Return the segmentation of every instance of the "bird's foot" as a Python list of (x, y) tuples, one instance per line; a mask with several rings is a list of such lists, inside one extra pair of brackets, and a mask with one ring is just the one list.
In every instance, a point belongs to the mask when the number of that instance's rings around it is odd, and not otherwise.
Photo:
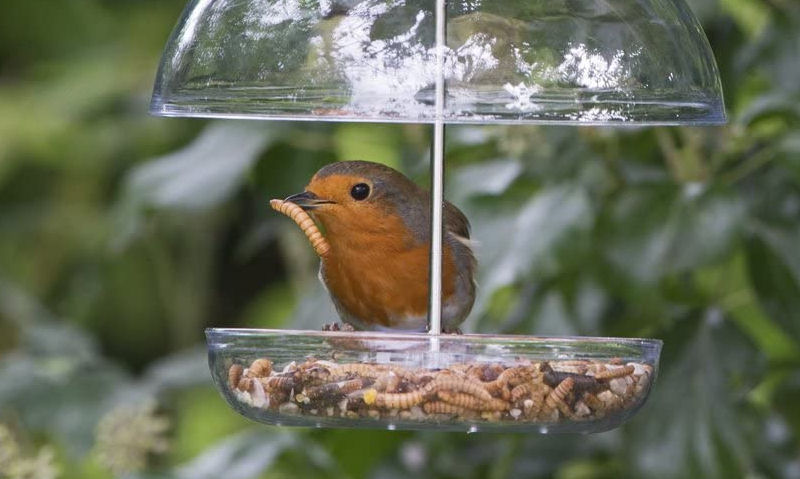
[(335, 322), (333, 323), (324, 324), (322, 328), (323, 331), (333, 331), (352, 332), (356, 329), (351, 325), (347, 323), (337, 323)]
[(442, 331), (445, 334), (449, 334), (462, 335), (463, 333), (461, 329), (457, 327), (455, 328), (443, 328)]

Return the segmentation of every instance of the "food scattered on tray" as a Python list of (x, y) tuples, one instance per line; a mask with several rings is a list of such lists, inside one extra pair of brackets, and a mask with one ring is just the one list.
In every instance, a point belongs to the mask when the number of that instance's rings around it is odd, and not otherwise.
[(260, 358), (247, 365), (233, 364), (228, 371), (228, 385), (238, 400), (250, 406), (284, 414), (352, 418), (364, 418), (435, 422), (450, 421), (513, 421), (543, 424), (595, 420), (635, 408), (645, 399), (652, 381), (653, 367), (648, 364), (618, 360), (602, 361), (592, 360), (517, 361), (509, 363), (456, 363), (440, 369), (416, 368), (390, 364), (368, 363), (339, 363), (310, 357), (301, 363), (291, 362), (278, 372), (268, 358)]

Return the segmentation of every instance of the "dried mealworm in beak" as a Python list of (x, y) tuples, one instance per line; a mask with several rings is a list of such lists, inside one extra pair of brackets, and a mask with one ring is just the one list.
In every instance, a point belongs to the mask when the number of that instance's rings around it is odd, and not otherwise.
[(326, 256), (330, 249), (329, 244), (307, 212), (296, 204), (278, 199), (270, 200), (270, 206), (275, 210), (291, 218), (301, 229), (307, 237), (318, 256), (322, 257)]

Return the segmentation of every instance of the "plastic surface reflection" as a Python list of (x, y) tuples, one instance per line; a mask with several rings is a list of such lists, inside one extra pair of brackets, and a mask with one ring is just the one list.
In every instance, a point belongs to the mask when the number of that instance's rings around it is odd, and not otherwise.
[(656, 377), (661, 341), (654, 340), (607, 338), (547, 338), (475, 335), (430, 337), (422, 334), (324, 333), (301, 331), (213, 329), (207, 331), (210, 366), (216, 385), (231, 406), (246, 417), (266, 424), (324, 427), (353, 427), (399, 429), (430, 429), (474, 432), (478, 431), (507, 430), (534, 432), (598, 432), (617, 427), (639, 409), (649, 394)]
[[(626, 122), (653, 123), (719, 123), (724, 121), (721, 88), (715, 62), (702, 30), (682, 0), (508, 0), (491, 2), (452, 0), (448, 2), (444, 76), (446, 81), (445, 120), (449, 122), (557, 122), (602, 124)], [(166, 49), (156, 83), (151, 111), (159, 115), (307, 119), (322, 117), (332, 120), (365, 121), (433, 122), (435, 77), (434, 0), (196, 0), (187, 8)]]

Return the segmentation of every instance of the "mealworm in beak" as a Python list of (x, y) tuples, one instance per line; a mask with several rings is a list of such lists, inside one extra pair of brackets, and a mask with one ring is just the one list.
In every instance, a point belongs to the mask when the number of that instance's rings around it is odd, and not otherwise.
[(330, 249), (329, 244), (307, 212), (296, 204), (278, 199), (272, 199), (269, 204), (273, 209), (287, 216), (295, 222), (301, 229), (308, 239), (318, 256), (323, 257), (327, 255)]

